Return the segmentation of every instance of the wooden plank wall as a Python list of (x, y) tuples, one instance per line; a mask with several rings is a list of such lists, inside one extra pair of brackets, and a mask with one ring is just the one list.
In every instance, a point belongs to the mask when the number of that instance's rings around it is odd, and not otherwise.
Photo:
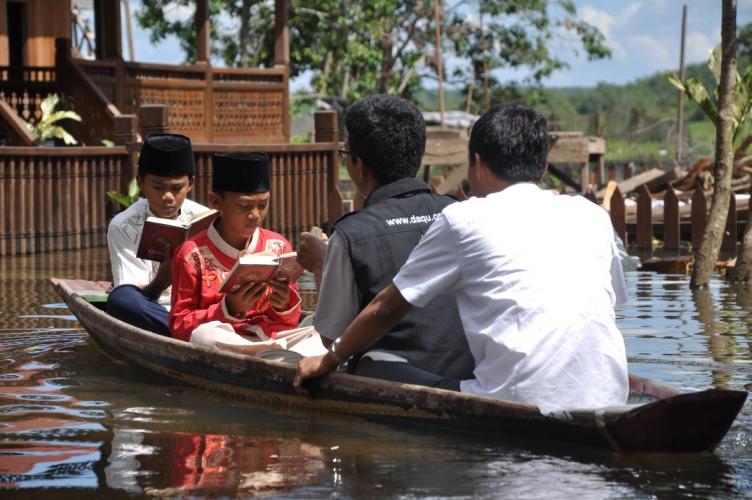
[(115, 211), (106, 195), (107, 191), (118, 190), (121, 172), (128, 157), (126, 147), (109, 148), (101, 147), (87, 148), (0, 148), (0, 255), (16, 255), (101, 246), (106, 244), (106, 228), (109, 216)]

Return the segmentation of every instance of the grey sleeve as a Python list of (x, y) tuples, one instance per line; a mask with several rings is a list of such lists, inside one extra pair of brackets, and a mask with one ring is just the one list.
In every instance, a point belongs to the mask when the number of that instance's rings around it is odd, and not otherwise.
[(314, 323), (316, 331), (323, 337), (334, 340), (342, 336), (359, 311), (360, 296), (355, 283), (354, 274), (348, 251), (344, 240), (335, 232), (329, 240), (324, 266), (321, 287), (319, 291)]

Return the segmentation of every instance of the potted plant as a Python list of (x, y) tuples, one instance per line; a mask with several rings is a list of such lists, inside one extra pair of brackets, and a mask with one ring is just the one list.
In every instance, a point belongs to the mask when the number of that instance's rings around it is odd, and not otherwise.
[(40, 106), (42, 113), (41, 119), (35, 124), (27, 122), (26, 125), (31, 134), (35, 136), (39, 145), (54, 145), (54, 139), (60, 139), (67, 145), (74, 145), (78, 143), (75, 138), (61, 126), (57, 124), (60, 120), (66, 119), (70, 119), (81, 122), (81, 117), (74, 111), (63, 110), (55, 111), (60, 99), (57, 94), (52, 94), (43, 100)]

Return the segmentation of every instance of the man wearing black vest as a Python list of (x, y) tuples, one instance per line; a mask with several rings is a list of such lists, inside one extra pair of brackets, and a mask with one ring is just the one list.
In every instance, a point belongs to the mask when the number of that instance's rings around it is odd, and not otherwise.
[[(419, 110), (408, 101), (391, 95), (371, 95), (350, 106), (345, 119), (347, 142), (339, 149), (358, 194), (365, 199), (364, 209), (343, 216), (336, 222), (326, 253), (314, 325), (325, 343), (336, 342), (359, 312), (383, 289), (388, 286), (432, 222), (453, 199), (431, 193), (430, 188), (415, 176), (420, 166), (426, 143), (425, 122)], [(448, 294), (438, 298), (424, 308), (415, 308), (387, 334), (362, 355), (348, 361), (348, 371), (360, 375), (397, 381), (459, 390), (459, 380), (471, 378), (474, 365), (462, 327), (454, 298)], [(315, 253), (313, 236), (304, 232), (299, 253), (300, 262), (315, 273), (320, 272), (320, 259), (311, 258)]]

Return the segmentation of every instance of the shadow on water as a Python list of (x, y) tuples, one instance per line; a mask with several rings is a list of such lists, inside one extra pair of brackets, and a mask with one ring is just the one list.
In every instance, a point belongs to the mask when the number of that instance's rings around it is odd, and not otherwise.
[[(102, 280), (107, 274), (106, 251), (97, 249), (38, 257), (0, 259), (0, 485), (2, 498), (28, 496), (117, 498), (123, 496), (200, 497), (268, 495), (292, 498), (331, 496), (354, 497), (520, 497), (531, 498), (576, 497), (580, 498), (680, 496), (738, 497), (752, 494), (752, 461), (750, 457), (752, 413), (748, 404), (715, 455), (624, 455), (559, 444), (509, 440), (502, 442), (439, 433), (428, 429), (397, 427), (351, 418), (261, 406), (193, 389), (117, 362), (98, 351), (45, 282), (51, 274)], [(716, 282), (707, 294), (689, 294), (685, 277), (631, 273), (627, 280), (633, 300), (617, 313), (634, 373), (689, 388), (713, 385), (740, 389), (752, 380), (749, 297)]]

